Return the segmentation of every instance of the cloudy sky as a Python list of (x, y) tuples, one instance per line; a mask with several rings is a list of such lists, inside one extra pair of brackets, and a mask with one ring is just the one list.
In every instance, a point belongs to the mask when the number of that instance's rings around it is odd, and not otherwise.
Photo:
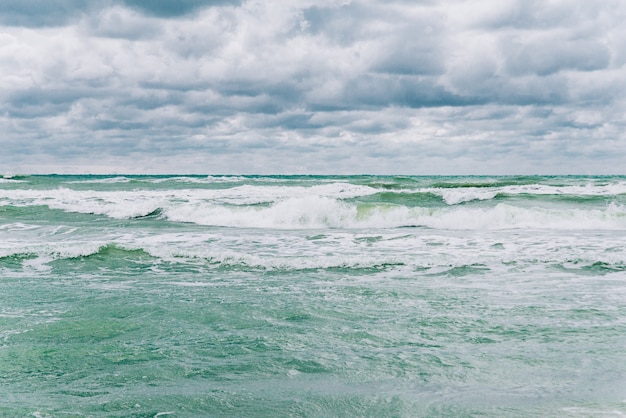
[(391, 0), (331, 1), (133, 0), (1, 0), (0, 5), (0, 173), (249, 173), (514, 174), (626, 174), (626, 3), (622, 0)]

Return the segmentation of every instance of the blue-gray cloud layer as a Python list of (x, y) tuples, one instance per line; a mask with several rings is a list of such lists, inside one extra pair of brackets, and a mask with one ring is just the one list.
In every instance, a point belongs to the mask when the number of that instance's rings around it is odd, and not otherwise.
[(237, 0), (3, 0), (0, 4), (0, 23), (9, 26), (20, 26), (33, 27), (66, 25), (88, 14), (92, 14), (110, 7), (121, 6), (130, 8), (144, 14), (166, 18), (184, 16), (206, 7), (228, 5), (238, 6), (242, 3)]
[(81, 1), (77, 0), (22, 1), (6, 0), (0, 4), (0, 143), (6, 151), (0, 157), (0, 171), (229, 172), (293, 172), (510, 173), (545, 172), (563, 173), (624, 172), (620, 164), (626, 156), (625, 116), (626, 112), (626, 29), (622, 29), (626, 5), (618, 0), (553, 2), (520, 0), (507, 2), (421, 1), (270, 2), (214, 0), (154, 1), (126, 0)]

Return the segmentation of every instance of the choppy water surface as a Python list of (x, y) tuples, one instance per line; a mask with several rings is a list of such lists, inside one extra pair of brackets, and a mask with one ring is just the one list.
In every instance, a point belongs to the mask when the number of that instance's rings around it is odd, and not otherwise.
[(0, 416), (76, 417), (83, 416), (311, 416), (494, 416), (626, 416), (626, 177), (438, 177), (28, 176), (0, 178)]

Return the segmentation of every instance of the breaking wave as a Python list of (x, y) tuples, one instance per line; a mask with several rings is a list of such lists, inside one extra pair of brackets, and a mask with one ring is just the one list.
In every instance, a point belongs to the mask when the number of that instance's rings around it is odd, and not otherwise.
[[(10, 202), (12, 209), (21, 207), (44, 206), (69, 213), (79, 213), (101, 215), (116, 219), (157, 220), (187, 223), (218, 227), (295, 229), (338, 228), (375, 228), (420, 227), (439, 229), (484, 230), (513, 229), (607, 229), (626, 230), (626, 208), (623, 204), (611, 203), (601, 206), (521, 206), (502, 202), (487, 206), (456, 205), (420, 206), (386, 202), (349, 200), (321, 195), (286, 197), (268, 197), (264, 198), (249, 196), (245, 202), (229, 203), (230, 197), (203, 198), (192, 194), (184, 195), (176, 194), (105, 192), (87, 195), (82, 192), (60, 189), (53, 197), (39, 196)], [(9, 202), (0, 200), (0, 207), (8, 206)]]
[[(460, 230), (539, 229), (555, 230), (580, 229), (626, 229), (626, 182), (562, 185), (526, 184), (467, 185), (460, 187), (438, 184), (433, 187), (415, 188), (415, 181), (403, 180), (401, 189), (382, 187), (380, 182), (352, 182), (335, 180), (326, 182), (286, 184), (238, 184), (239, 176), (227, 177), (193, 177), (193, 181), (210, 182), (236, 182), (232, 184), (198, 188), (144, 188), (128, 185), (129, 177), (94, 178), (87, 181), (106, 183), (121, 189), (87, 190), (73, 188), (68, 184), (52, 189), (0, 189), (0, 211), (19, 217), (15, 212), (27, 208), (47, 208), (68, 213), (92, 214), (122, 220), (177, 222), (217, 227), (294, 229), (415, 227)], [(189, 182), (189, 177), (168, 177), (149, 181)]]
[[(460, 276), (470, 274), (482, 274), (487, 271), (505, 271), (522, 269), (526, 266), (547, 268), (584, 275), (619, 273), (626, 271), (626, 261), (622, 246), (605, 246), (601, 237), (584, 247), (570, 241), (561, 241), (549, 251), (530, 236), (521, 239), (519, 243), (502, 246), (488, 241), (480, 242), (460, 242), (454, 237), (409, 234), (405, 236), (381, 236), (365, 241), (359, 239), (339, 240), (340, 236), (330, 236), (321, 244), (326, 246), (336, 244), (335, 252), (319, 252), (319, 245), (311, 241), (320, 238), (297, 235), (281, 238), (271, 242), (249, 235), (244, 238), (251, 246), (242, 245), (228, 236), (200, 237), (186, 236), (184, 240), (180, 237), (163, 235), (146, 240), (141, 238), (88, 242), (80, 240), (0, 249), (0, 269), (36, 271), (48, 271), (55, 268), (70, 269), (88, 274), (101, 274), (106, 271), (127, 272), (166, 271), (243, 270), (277, 271), (338, 270), (348, 273), (387, 271), (419, 272), (435, 276)], [(441, 250), (432, 245), (439, 241)], [(265, 245), (273, 250), (264, 252)], [(406, 247), (411, 248), (411, 254), (406, 253)]]

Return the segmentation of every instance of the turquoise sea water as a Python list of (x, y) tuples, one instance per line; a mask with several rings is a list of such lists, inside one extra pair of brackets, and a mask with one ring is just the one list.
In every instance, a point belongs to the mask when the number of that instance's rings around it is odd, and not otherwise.
[(626, 177), (548, 177), (84, 176), (18, 176), (0, 179), (0, 416), (71, 417), (287, 417), (540, 416), (609, 417), (626, 415)]

